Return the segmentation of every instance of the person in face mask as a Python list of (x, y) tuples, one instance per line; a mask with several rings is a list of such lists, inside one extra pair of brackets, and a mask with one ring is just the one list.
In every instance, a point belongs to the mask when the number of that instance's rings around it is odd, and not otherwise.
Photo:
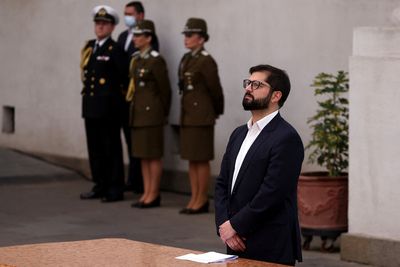
[[(129, 157), (129, 166), (128, 175), (125, 188), (125, 191), (132, 191), (135, 193), (143, 193), (143, 183), (142, 176), (140, 159), (131, 156), (131, 151), (132, 151), (130, 134), (129, 119), (129, 103), (126, 102), (121, 105), (122, 111), (122, 126)], [(132, 54), (137, 51), (133, 42), (133, 30), (139, 21), (144, 20), (145, 14), (144, 8), (141, 2), (137, 1), (133, 1), (128, 3), (125, 7), (124, 12), (124, 21), (127, 29), (120, 34), (117, 41), (119, 45), (125, 52), (126, 59), (130, 61)], [(157, 36), (154, 33), (151, 42), (151, 46), (153, 50), (158, 51), (159, 47)], [(124, 95), (127, 91), (127, 88), (124, 89)]]
[[(133, 1), (128, 3), (125, 7), (124, 14), (124, 20), (126, 27), (127, 25), (127, 30), (123, 31), (118, 38), (118, 42), (123, 48), (127, 53), (129, 57), (135, 52), (137, 51), (132, 41), (133, 34), (132, 31), (135, 26), (136, 26), (137, 22), (143, 20), (145, 17), (145, 11), (143, 6), (140, 1)], [(151, 45), (153, 50), (159, 51), (159, 45), (157, 36), (154, 36), (153, 41), (152, 39)]]

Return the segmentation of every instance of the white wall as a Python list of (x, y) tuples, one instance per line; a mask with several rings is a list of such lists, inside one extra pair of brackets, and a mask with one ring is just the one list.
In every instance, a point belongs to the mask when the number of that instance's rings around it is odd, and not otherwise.
[[(218, 63), (226, 102), (225, 114), (217, 121), (216, 134), (216, 158), (212, 166), (214, 174), (218, 172), (219, 164), (229, 135), (236, 126), (247, 121), (249, 114), (243, 111), (241, 105), (242, 92), (241, 79), (246, 78), (249, 67), (256, 64), (267, 63), (286, 69), (290, 75), (293, 87), (288, 100), (282, 111), (284, 117), (298, 129), (305, 143), (309, 141), (310, 131), (305, 121), (313, 114), (316, 107), (313, 91), (309, 86), (314, 76), (321, 71), (334, 72), (340, 69), (348, 70), (348, 58), (351, 54), (353, 28), (358, 26), (381, 25), (389, 24), (388, 18), (392, 10), (400, 4), (399, 0), (251, 0), (247, 1), (233, 0), (159, 0), (144, 2), (147, 18), (154, 20), (160, 41), (161, 52), (167, 61), (172, 85), (176, 88), (178, 63), (185, 50), (182, 43), (183, 39), (180, 33), (187, 18), (193, 16), (203, 17), (207, 20), (211, 37), (206, 46)], [(125, 1), (37, 0), (33, 1), (15, 0), (2, 0), (0, 4), (0, 93), (0, 108), (6, 105), (16, 106), (16, 132), (12, 134), (0, 133), (0, 145), (36, 152), (82, 158), (87, 157), (83, 125), (81, 118), (79, 52), (85, 40), (93, 37), (93, 26), (91, 16), (91, 8), (100, 3), (111, 4), (122, 14)], [(165, 164), (168, 169), (186, 170), (187, 166), (173, 151), (171, 131), (168, 126)], [(178, 121), (179, 101), (175, 90), (171, 122)], [(124, 28), (122, 24), (117, 27), (117, 34)], [(311, 165), (305, 164), (304, 169), (310, 169)]]
[(350, 148), (349, 213), (349, 233), (392, 239), (400, 241), (400, 215), (399, 211), (400, 195), (398, 191), (400, 184), (400, 170), (399, 166), (400, 158), (400, 111), (399, 107), (400, 99), (400, 28), (357, 28), (354, 33), (354, 49), (350, 64)]

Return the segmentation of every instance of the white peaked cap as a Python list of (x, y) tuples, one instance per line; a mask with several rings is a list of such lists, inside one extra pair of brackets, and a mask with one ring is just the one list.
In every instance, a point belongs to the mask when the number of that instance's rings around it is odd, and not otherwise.
[[(102, 17), (106, 18), (112, 16), (115, 22), (114, 24), (117, 25), (119, 22), (119, 17), (116, 11), (112, 7), (105, 5), (98, 5), (93, 8), (92, 15), (94, 20), (97, 19), (101, 20), (99, 14), (98, 14), (101, 9), (105, 10), (106, 12), (105, 16)], [(104, 20), (106, 20), (105, 18)]]

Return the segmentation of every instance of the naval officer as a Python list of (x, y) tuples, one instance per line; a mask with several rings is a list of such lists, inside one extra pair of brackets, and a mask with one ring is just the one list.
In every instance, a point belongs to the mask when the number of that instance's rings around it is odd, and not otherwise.
[(94, 30), (96, 38), (87, 42), (82, 50), (81, 57), (81, 65), (83, 88), (82, 93), (82, 116), (84, 120), (85, 126), (90, 168), (94, 185), (91, 191), (80, 194), (81, 199), (94, 199), (101, 198), (102, 202), (111, 202), (123, 200), (123, 194), (124, 180), (122, 150), (120, 135), (121, 116), (121, 104), (123, 100), (122, 90), (127, 83), (128, 61), (119, 45), (110, 37), (119, 20), (116, 11), (110, 7), (102, 4), (93, 9)]

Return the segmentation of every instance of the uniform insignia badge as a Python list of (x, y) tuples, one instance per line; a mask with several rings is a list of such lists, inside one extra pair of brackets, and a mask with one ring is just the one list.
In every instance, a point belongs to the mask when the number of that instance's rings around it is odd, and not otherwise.
[(108, 56), (98, 56), (95, 58), (99, 61), (109, 61), (110, 57)]
[(202, 50), (201, 53), (203, 56), (208, 56), (209, 54), (206, 50)]
[(108, 13), (107, 12), (104, 8), (102, 8), (98, 11), (98, 15), (100, 16), (104, 16)]
[(150, 54), (154, 57), (160, 56), (159, 55), (159, 53), (157, 51), (153, 50), (153, 52), (152, 50)]
[(106, 80), (104, 78), (100, 78), (99, 82), (101, 85), (105, 84)]

